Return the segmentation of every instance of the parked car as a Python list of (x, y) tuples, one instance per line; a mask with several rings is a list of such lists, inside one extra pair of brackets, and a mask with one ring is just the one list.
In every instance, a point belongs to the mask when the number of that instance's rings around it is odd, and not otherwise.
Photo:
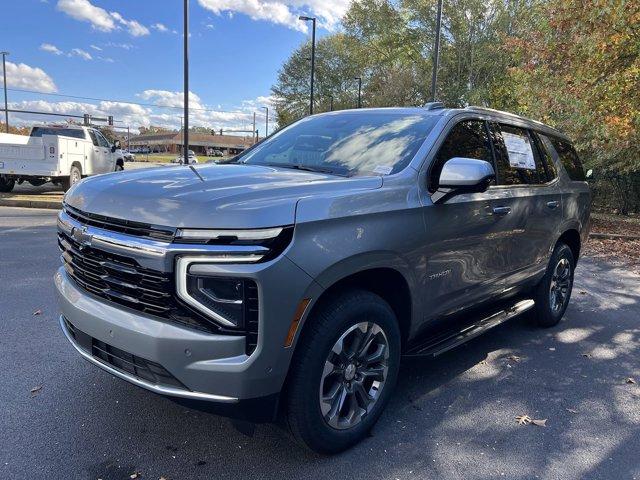
[(364, 439), (392, 397), (402, 357), (434, 357), (524, 312), (541, 327), (552, 327), (561, 320), (571, 297), (575, 267), (589, 231), (590, 193), (579, 159), (568, 137), (555, 129), (521, 117), (483, 108), (447, 109), (436, 103), (421, 108), (362, 109), (309, 116), (285, 128), (236, 157), (234, 164), (198, 166), (197, 171), (157, 169), (91, 178), (68, 191), (59, 220), (59, 239), (64, 264), (55, 275), (62, 313), (60, 324), (67, 338), (84, 358), (114, 375), (153, 392), (252, 421), (269, 421), (283, 417), (297, 440), (317, 452), (336, 453)]
[(70, 126), (38, 126), (33, 128), (29, 136), (6, 134), (0, 134), (0, 192), (10, 192), (16, 183), (20, 184), (26, 181), (35, 186), (39, 186), (49, 182), (62, 185), (66, 190), (86, 176), (122, 170), (124, 165), (124, 159), (119, 150), (119, 140), (113, 145), (97, 130), (91, 127)]
[(135, 155), (131, 152), (127, 150), (122, 150), (124, 160), (132, 162), (135, 161)]
[[(196, 164), (198, 163), (198, 159), (195, 154), (196, 153), (192, 150), (188, 150), (188, 163), (191, 164)], [(184, 162), (184, 157), (182, 154), (172, 160), (172, 163), (183, 164)]]

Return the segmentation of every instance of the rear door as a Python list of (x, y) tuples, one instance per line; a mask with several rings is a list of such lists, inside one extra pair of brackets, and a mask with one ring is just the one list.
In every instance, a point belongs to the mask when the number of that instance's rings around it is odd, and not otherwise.
[(510, 233), (509, 242), (509, 269), (511, 273), (505, 283), (506, 288), (516, 285), (546, 268), (550, 250), (553, 247), (562, 218), (562, 199), (557, 186), (557, 175), (536, 133), (522, 127), (501, 123), (492, 123), (490, 127), (493, 133), (494, 145), (496, 156), (498, 184), (495, 188), (504, 190), (507, 194), (510, 211), (508, 215), (514, 215), (514, 228)]

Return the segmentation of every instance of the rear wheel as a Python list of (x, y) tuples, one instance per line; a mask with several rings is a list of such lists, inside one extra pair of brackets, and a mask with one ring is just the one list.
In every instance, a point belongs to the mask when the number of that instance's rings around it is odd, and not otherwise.
[(80, 167), (76, 165), (72, 165), (70, 171), (69, 177), (65, 178), (62, 183), (65, 191), (69, 190), (73, 185), (77, 183), (82, 179), (82, 175)]
[(363, 439), (378, 419), (390, 397), (397, 378), (400, 355), (400, 331), (393, 311), (385, 301), (375, 294), (364, 291), (352, 291), (326, 304), (311, 318), (294, 356), (288, 387), (286, 418), (294, 437), (305, 446), (319, 453), (335, 453), (346, 449)]
[(3, 175), (0, 175), (0, 192), (5, 192), (3, 193), (11, 192), (13, 189), (15, 185), (15, 180), (11, 178), (9, 178)]
[(569, 302), (572, 290), (575, 261), (572, 251), (565, 243), (558, 243), (553, 252), (544, 277), (536, 287), (534, 291), (535, 306), (530, 313), (538, 325), (544, 327), (552, 327), (559, 323), (565, 312)]

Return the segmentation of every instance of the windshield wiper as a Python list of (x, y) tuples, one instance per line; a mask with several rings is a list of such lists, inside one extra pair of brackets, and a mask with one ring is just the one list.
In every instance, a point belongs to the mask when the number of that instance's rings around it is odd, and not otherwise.
[(277, 167), (293, 169), (307, 171), (319, 173), (324, 173), (332, 175), (341, 176), (346, 176), (346, 175), (338, 173), (331, 169), (327, 168), (306, 166), (307, 165), (293, 164), (279, 164), (271, 163), (269, 164), (262, 164), (266, 166)]

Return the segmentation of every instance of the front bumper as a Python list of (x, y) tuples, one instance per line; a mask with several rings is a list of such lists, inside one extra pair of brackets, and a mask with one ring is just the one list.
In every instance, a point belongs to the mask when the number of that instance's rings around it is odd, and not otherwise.
[(299, 302), (302, 298), (317, 295), (320, 287), (305, 273), (283, 254), (272, 262), (242, 265), (215, 265), (222, 275), (237, 275), (254, 280), (258, 286), (260, 300), (258, 344), (251, 356), (245, 353), (245, 337), (203, 332), (174, 324), (164, 319), (129, 309), (94, 296), (79, 287), (61, 266), (54, 278), (63, 317), (74, 327), (95, 340), (160, 365), (174, 377), (184, 388), (156, 384), (108, 364), (81, 347), (70, 334), (65, 322), (61, 320), (62, 331), (83, 357), (106, 371), (148, 390), (175, 398), (229, 404), (273, 396), (279, 392), (284, 382), (293, 350), (283, 345)]

